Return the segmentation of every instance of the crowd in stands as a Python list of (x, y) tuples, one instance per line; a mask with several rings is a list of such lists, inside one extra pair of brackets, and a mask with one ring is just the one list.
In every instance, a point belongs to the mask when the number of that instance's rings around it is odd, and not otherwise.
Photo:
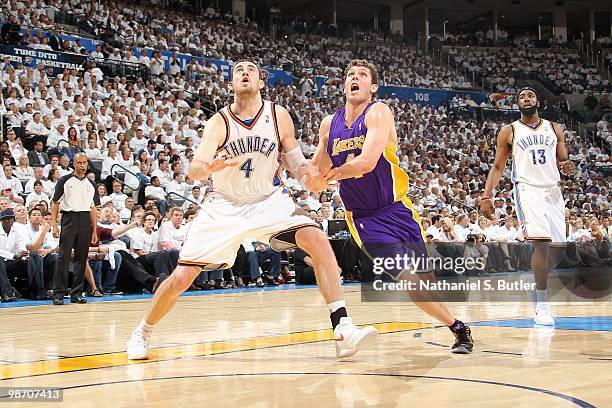
[(485, 31), (478, 29), (472, 32), (466, 32), (460, 31), (456, 33), (452, 32), (447, 32), (446, 37), (441, 38), (444, 46), (464, 46), (487, 47), (505, 47), (528, 48), (540, 47), (541, 48), (550, 48), (567, 47), (567, 43), (561, 43), (558, 38), (552, 36), (545, 41), (539, 41), (536, 34), (528, 32), (524, 33), (510, 34), (502, 28), (498, 28), (496, 40), (494, 29), (490, 28)]
[(573, 50), (564, 50), (538, 49), (525, 47), (492, 49), (480, 48), (466, 48), (458, 47), (450, 50), (453, 62), (468, 70), (475, 73), (481, 80), (485, 79), (487, 88), (495, 92), (511, 92), (514, 87), (514, 78), (531, 78), (538, 79), (556, 93), (584, 93), (591, 91), (598, 93), (609, 93), (612, 89), (609, 81), (599, 73), (596, 67), (582, 60), (577, 52)]
[[(461, 71), (454, 73), (443, 65), (433, 64), (431, 57), (399, 43), (361, 42), (356, 46), (352, 40), (326, 36), (313, 38), (299, 32), (273, 39), (257, 28), (257, 23), (248, 19), (229, 14), (222, 16), (209, 6), (203, 13), (203, 17), (160, 9), (110, 5), (98, 2), (75, 2), (63, 1), (35, 2), (29, 7), (13, 0), (6, 5), (8, 13), (22, 20), (24, 24), (45, 29), (60, 27), (51, 23), (56, 12), (70, 12), (82, 21), (90, 21), (91, 27), (103, 27), (113, 32), (113, 46), (96, 50), (96, 56), (128, 62), (144, 62), (156, 75), (164, 72), (156, 63), (147, 57), (136, 58), (131, 49), (135, 46), (161, 51), (173, 51), (184, 54), (233, 61), (245, 54), (253, 56), (263, 66), (282, 68), (289, 64), (297, 77), (321, 75), (337, 79), (342, 68), (353, 57), (365, 58), (380, 66), (390, 67), (381, 74), (383, 84), (390, 85), (417, 86), (445, 89), (471, 86), (469, 79), (473, 73), (488, 80), (483, 85), (490, 90), (502, 92), (513, 88), (513, 77), (531, 76), (541, 80), (557, 93), (610, 92), (610, 84), (595, 67), (582, 60), (578, 52), (568, 50), (568, 43), (561, 44), (553, 36), (549, 39), (546, 48), (535, 49), (536, 39), (535, 34), (508, 35), (507, 31), (499, 29), (496, 41), (492, 30), (453, 34), (449, 33), (444, 40), (444, 45), (472, 45), (478, 48), (454, 48), (450, 51), (454, 62), (470, 72), (466, 79)], [(49, 48), (49, 39), (41, 35), (29, 35), (26, 31), (25, 39), (32, 47)], [(194, 64), (186, 74), (209, 73), (206, 65)], [(62, 47), (70, 51), (81, 52), (79, 44), (67, 42)], [(603, 48), (608, 44), (607, 36), (596, 41)], [(581, 45), (574, 42), (572, 48), (581, 49)], [(503, 49), (483, 49), (493, 46)], [(173, 73), (180, 68), (171, 67)]]
[[(173, 61), (166, 72), (159, 56), (136, 59), (129, 50), (104, 44), (91, 54), (93, 60), (81, 74), (67, 69), (56, 76), (42, 66), (34, 68), (15, 67), (6, 59), (0, 63), (0, 111), (8, 131), (0, 145), (2, 163), (0, 209), (0, 282), (3, 269), (8, 276), (20, 277), (31, 298), (45, 299), (52, 275), (57, 245), (48, 229), (49, 200), (59, 177), (70, 173), (73, 154), (84, 151), (91, 161), (88, 175), (97, 185), (101, 201), (98, 229), (102, 244), (91, 249), (88, 290), (92, 296), (145, 290), (152, 292), (173, 269), (188, 225), (199, 205), (215, 186), (191, 180), (185, 175), (210, 114), (232, 101), (226, 78), (209, 65), (191, 64), (184, 68)], [(432, 242), (453, 244), (440, 246), (440, 254), (458, 256), (479, 247), (492, 248), (487, 270), (516, 269), (528, 266), (529, 245), (524, 245), (512, 203), (512, 186), (508, 169), (495, 198), (497, 219), (490, 222), (477, 217), (478, 198), (494, 157), (495, 135), (508, 122), (478, 119), (449, 109), (450, 102), (437, 107), (401, 100), (391, 94), (383, 99), (395, 113), (400, 164), (411, 176), (411, 196)], [(568, 239), (578, 243), (571, 262), (608, 263), (612, 201), (609, 178), (601, 169), (612, 162), (608, 150), (589, 144), (567, 128), (569, 157), (579, 165), (576, 176), (563, 181), (567, 201)], [(236, 58), (237, 49), (245, 50), (255, 44), (268, 50), (258, 56), (264, 65), (270, 65), (269, 57), (287, 42), (272, 43), (269, 38), (256, 31), (230, 30), (233, 25), (222, 19), (211, 25), (163, 11), (136, 10), (136, 18), (124, 19), (119, 11), (90, 3), (75, 2), (94, 18), (107, 18), (121, 36), (128, 32), (127, 21), (136, 34), (150, 33), (152, 46), (188, 50), (190, 45), (175, 42), (211, 36), (209, 45), (193, 44), (210, 56)], [(324, 116), (334, 112), (343, 102), (341, 83), (332, 79), (317, 90), (312, 75), (324, 73), (335, 79), (341, 77), (341, 68), (354, 54), (336, 44), (314, 49), (310, 45), (284, 54), (297, 58), (304, 74), (296, 83), (264, 87), (263, 97), (286, 107), (293, 118), (299, 143), (306, 157), (312, 156), (318, 144), (318, 128)], [(191, 289), (233, 287), (249, 282), (258, 286), (286, 281), (287, 256), (277, 255), (266, 245), (247, 238), (232, 269), (203, 273)], [(448, 73), (440, 72), (415, 51), (380, 44), (362, 48), (359, 54), (375, 61), (387, 82), (438, 87), (454, 86)], [(299, 203), (325, 230), (330, 219), (344, 219), (344, 207), (336, 190), (313, 195), (286, 171), (282, 178)], [(98, 58), (115, 58), (147, 64), (156, 77), (129, 82), (120, 76), (105, 77), (94, 61)], [(596, 125), (601, 137), (610, 140), (609, 124), (604, 117)], [(14, 295), (3, 288), (2, 299), (11, 300)], [(295, 256), (307, 268), (308, 256)], [(590, 244), (595, 252), (582, 250), (583, 243)], [(31, 6), (45, 9), (39, 1)], [(23, 10), (9, 2), (10, 9)], [(428, 74), (416, 73), (425, 68)]]
[[(91, 2), (77, 2), (74, 8), (69, 2), (33, 3), (30, 15), (10, 1), (9, 13), (21, 19), (25, 25), (46, 29), (54, 28), (61, 31), (59, 24), (50, 22), (55, 12), (71, 12), (95, 26), (106, 27), (114, 33), (112, 45), (95, 50), (94, 57), (143, 64), (149, 67), (154, 75), (163, 74), (160, 55), (153, 58), (143, 57), (138, 58), (133, 55), (132, 47), (136, 46), (160, 51), (174, 51), (178, 53), (222, 60), (235, 61), (245, 54), (252, 56), (261, 65), (280, 69), (290, 64), (296, 76), (308, 76), (321, 75), (339, 79), (342, 67), (356, 55), (370, 60), (380, 66), (387, 66), (391, 69), (382, 72), (382, 83), (388, 85), (404, 85), (441, 88), (445, 89), (471, 86), (466, 78), (453, 74), (447, 67), (434, 65), (431, 58), (412, 48), (407, 49), (399, 44), (362, 43), (356, 47), (350, 40), (331, 37), (319, 37), (312, 39), (301, 33), (297, 33), (288, 38), (284, 36), (274, 39), (257, 29), (257, 23), (231, 15), (221, 16), (210, 7), (200, 16), (174, 13), (167, 10), (109, 6), (105, 3)], [(38, 30), (25, 30), (24, 42), (34, 48), (50, 48), (49, 39)], [(189, 67), (187, 74), (211, 74), (209, 65), (196, 63)], [(80, 53), (82, 49), (78, 43), (67, 41), (58, 45), (62, 50)], [(171, 71), (179, 70), (171, 66)]]

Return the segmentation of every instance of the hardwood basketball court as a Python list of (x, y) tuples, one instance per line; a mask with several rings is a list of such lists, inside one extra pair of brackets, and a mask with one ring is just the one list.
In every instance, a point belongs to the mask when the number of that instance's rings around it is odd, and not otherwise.
[(375, 345), (342, 362), (336, 359), (327, 309), (316, 288), (296, 289), (291, 286), (282, 289), (202, 292), (181, 297), (169, 315), (155, 328), (151, 360), (144, 362), (127, 362), (124, 343), (150, 302), (145, 296), (124, 297), (132, 300), (95, 302), (84, 305), (11, 307), (1, 309), (0, 387), (62, 387), (63, 403), (9, 402), (7, 398), (0, 399), (0, 406), (151, 407), (183, 406), (266, 407), (311, 406), (324, 407), (364, 407), (523, 406), (572, 407), (609, 406), (612, 377), (612, 307), (609, 302), (578, 303), (553, 306), (558, 316), (556, 329), (533, 328), (529, 303), (456, 303), (448, 305), (456, 315), (472, 325), (476, 351), (470, 355), (452, 355), (448, 349), (453, 340), (447, 327), (440, 327), (409, 302), (395, 303), (361, 303), (360, 286), (344, 286), (349, 313), (357, 324), (375, 324), (381, 334)]

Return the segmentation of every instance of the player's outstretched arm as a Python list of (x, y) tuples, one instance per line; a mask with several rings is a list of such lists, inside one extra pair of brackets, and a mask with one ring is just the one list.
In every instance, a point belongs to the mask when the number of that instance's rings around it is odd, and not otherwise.
[(313, 165), (316, 167), (320, 174), (325, 174), (331, 169), (333, 165), (330, 157), (327, 151), (327, 146), (329, 138), (329, 134), (333, 117), (333, 115), (327, 115), (322, 121), (319, 128), (319, 142), (318, 144), (312, 160)]
[(284, 166), (296, 175), (305, 188), (311, 191), (316, 192), (324, 190), (328, 187), (324, 178), (315, 167), (304, 156), (296, 140), (294, 124), (289, 114), (286, 109), (280, 106), (275, 106), (278, 123), (280, 140), (282, 147), (282, 161)]
[(361, 154), (339, 167), (333, 169), (326, 174), (326, 179), (329, 181), (358, 177), (373, 170), (389, 142), (389, 138), (390, 132), (394, 125), (394, 118), (391, 110), (385, 103), (376, 103), (370, 109), (366, 115), (365, 120), (365, 124), (368, 130), (365, 139)]
[(557, 143), (556, 152), (558, 165), (560, 170), (563, 175), (569, 176), (575, 173), (576, 167), (575, 163), (569, 159), (569, 157), (565, 142), (565, 133), (559, 124), (555, 123), (552, 123), (553, 129), (558, 139)]
[(505, 126), (498, 132), (495, 160), (487, 178), (484, 191), (481, 197), (480, 207), (481, 211), (485, 217), (490, 218), (494, 211), (492, 200), (492, 192), (497, 186), (503, 174), (507, 161), (511, 154), (511, 150), (513, 133), (511, 126)]
[(225, 122), (218, 112), (207, 121), (201, 143), (199, 145), (189, 166), (188, 175), (191, 179), (205, 181), (213, 173), (228, 167), (238, 165), (237, 161), (228, 159), (221, 157), (214, 159), (218, 149), (223, 144), (227, 133)]

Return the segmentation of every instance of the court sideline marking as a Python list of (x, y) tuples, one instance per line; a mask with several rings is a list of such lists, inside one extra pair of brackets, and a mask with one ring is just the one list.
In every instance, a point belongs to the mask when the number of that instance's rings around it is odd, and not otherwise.
[[(375, 377), (388, 377), (406, 379), (439, 380), (446, 381), (453, 381), (498, 386), (530, 391), (562, 399), (583, 408), (595, 408), (595, 406), (581, 399), (554, 391), (525, 385), (486, 380), (450, 377), (419, 375), (384, 373), (350, 373), (328, 372), (267, 372), (265, 373), (243, 373), (211, 374), (163, 377), (111, 381), (70, 386), (60, 388), (63, 390), (90, 388), (107, 385), (127, 384), (132, 383), (169, 380), (177, 380), (198, 378), (202, 379), (207, 378), (221, 378), (277, 376), (291, 375), (310, 376), (352, 376)], [(0, 396), (0, 399), (7, 398), (4, 396)]]
[[(332, 329), (322, 329), (285, 334), (242, 339), (214, 341), (203, 343), (155, 348), (151, 350), (151, 355), (148, 360), (128, 361), (125, 352), (118, 352), (89, 355), (4, 365), (0, 365), (0, 381), (46, 375), (138, 364), (158, 362), (190, 357), (199, 357), (245, 351), (322, 342), (334, 339)], [(373, 324), (380, 334), (387, 334), (436, 327), (431, 324), (412, 322), (387, 322)]]

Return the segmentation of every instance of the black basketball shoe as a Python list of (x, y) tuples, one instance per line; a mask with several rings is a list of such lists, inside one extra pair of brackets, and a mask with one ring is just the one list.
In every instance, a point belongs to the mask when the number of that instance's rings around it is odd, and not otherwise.
[(462, 329), (456, 332), (453, 332), (456, 340), (451, 349), (452, 353), (459, 354), (468, 354), (472, 352), (473, 346), (473, 340), (471, 334), (470, 328), (465, 324)]

